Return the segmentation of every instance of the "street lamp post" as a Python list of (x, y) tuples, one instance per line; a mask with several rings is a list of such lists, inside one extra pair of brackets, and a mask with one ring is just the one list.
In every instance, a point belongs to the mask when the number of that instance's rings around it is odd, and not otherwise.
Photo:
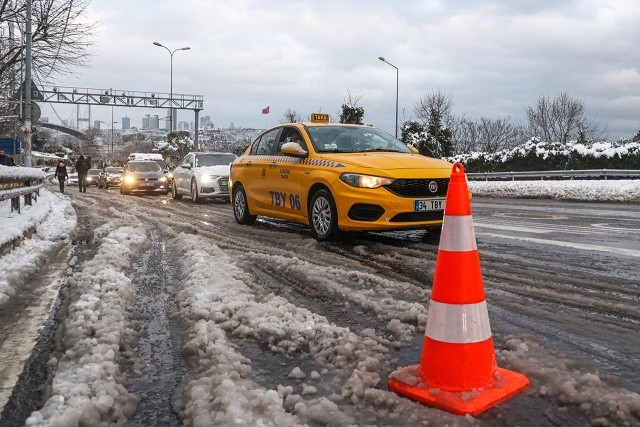
[(185, 47), (179, 48), (172, 50), (158, 42), (154, 41), (153, 44), (157, 46), (161, 47), (165, 49), (169, 52), (170, 56), (170, 106), (169, 133), (173, 131), (173, 95), (172, 83), (173, 55), (176, 51), (183, 50), (190, 50), (190, 47)]
[(396, 69), (396, 105), (395, 126), (395, 133), (396, 139), (398, 136), (398, 95), (399, 71), (398, 67), (386, 61), (384, 57), (379, 57), (378, 59), (386, 63)]
[(116, 124), (119, 122), (117, 121), (112, 121), (111, 126), (111, 161), (113, 165), (115, 163), (114, 152), (114, 124)]
[(105, 122), (100, 120), (96, 120), (100, 123), (104, 123), (107, 127), (107, 133), (109, 133), (109, 129), (110, 129), (111, 139), (111, 160), (113, 164), (114, 162), (114, 127), (113, 125), (118, 123), (118, 121), (112, 121), (110, 126), (108, 122)]

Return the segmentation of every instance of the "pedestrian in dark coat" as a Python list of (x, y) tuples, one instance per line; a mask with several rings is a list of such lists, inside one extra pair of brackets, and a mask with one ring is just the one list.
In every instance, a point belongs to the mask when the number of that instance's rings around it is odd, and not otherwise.
[(90, 164), (88, 160), (81, 154), (76, 162), (75, 167), (78, 177), (79, 192), (86, 192), (87, 182), (86, 180), (88, 172), (90, 168)]
[(54, 176), (59, 182), (60, 192), (64, 194), (64, 188), (65, 182), (68, 178), (68, 174), (66, 166), (64, 162), (60, 161), (56, 168)]

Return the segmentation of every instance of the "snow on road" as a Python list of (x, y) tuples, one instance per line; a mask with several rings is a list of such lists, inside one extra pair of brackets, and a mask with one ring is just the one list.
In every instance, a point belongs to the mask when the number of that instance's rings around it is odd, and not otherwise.
[[(301, 259), (255, 253), (246, 256), (284, 272), (309, 275), (354, 305), (366, 306), (388, 324), (384, 336), (365, 326), (358, 330), (337, 326), (323, 316), (295, 305), (279, 295), (265, 294), (225, 251), (204, 237), (179, 233), (171, 242), (183, 256), (183, 276), (176, 295), (177, 312), (187, 331), (183, 351), (191, 369), (173, 398), (173, 406), (188, 425), (240, 424), (281, 426), (311, 424), (341, 425), (358, 424), (401, 424), (406, 421), (456, 425), (473, 424), (472, 417), (457, 417), (438, 411), (419, 411), (419, 406), (378, 387), (380, 366), (392, 363), (388, 352), (423, 328), (426, 321), (426, 307), (392, 298), (394, 292), (426, 293), (412, 285), (340, 267), (320, 269)], [(28, 418), (27, 425), (64, 425), (126, 422), (136, 410), (137, 398), (125, 389), (126, 378), (118, 367), (123, 357), (130, 357), (136, 336), (130, 318), (135, 300), (136, 286), (126, 275), (126, 270), (148, 242), (148, 235), (135, 217), (113, 209), (111, 219), (94, 232), (100, 247), (94, 259), (83, 264), (69, 279), (71, 302), (60, 360), (52, 359), (49, 364), (56, 369), (48, 401)], [(594, 424), (640, 425), (640, 395), (621, 388), (605, 375), (549, 351), (530, 337), (506, 337), (504, 347), (497, 354), (499, 366), (524, 373), (532, 380), (532, 391), (557, 401), (578, 406)], [(34, 273), (50, 242), (67, 237), (75, 225), (74, 211), (67, 197), (44, 189), (34, 206), (24, 206), (21, 214), (11, 213), (8, 201), (0, 202), (0, 246), (6, 248), (0, 259), (4, 274), (0, 278), (0, 310), (26, 277)], [(509, 197), (550, 197), (574, 200), (600, 200), (607, 193), (610, 200), (640, 202), (640, 180), (626, 181), (470, 182), (470, 188), (476, 196)], [(288, 376), (304, 382), (298, 394), (290, 385), (268, 388), (250, 379), (253, 365), (237, 348), (237, 338), (252, 340), (272, 352), (295, 357), (303, 351), (311, 357), (314, 368), (301, 365), (290, 371)], [(36, 231), (12, 251), (8, 245), (29, 230)], [(339, 284), (347, 278), (362, 285), (358, 292)], [(362, 411), (374, 411), (369, 420), (362, 419)], [(332, 383), (334, 392), (320, 391)]]

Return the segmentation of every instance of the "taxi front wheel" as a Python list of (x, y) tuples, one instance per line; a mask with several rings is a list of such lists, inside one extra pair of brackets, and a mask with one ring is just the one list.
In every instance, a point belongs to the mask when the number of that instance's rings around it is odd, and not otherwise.
[(244, 189), (242, 185), (237, 185), (233, 191), (233, 207), (234, 215), (236, 220), (239, 224), (250, 225), (255, 223), (257, 216), (255, 215), (251, 215), (249, 212), (247, 197)]
[(309, 222), (313, 236), (319, 241), (330, 241), (335, 239), (339, 232), (338, 228), (337, 211), (334, 200), (331, 194), (328, 190), (322, 189), (314, 193), (311, 202), (311, 207), (309, 211)]

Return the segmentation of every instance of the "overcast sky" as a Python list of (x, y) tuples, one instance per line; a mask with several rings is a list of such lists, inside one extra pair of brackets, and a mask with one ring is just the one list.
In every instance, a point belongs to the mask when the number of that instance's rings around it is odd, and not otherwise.
[[(510, 116), (513, 122), (524, 122), (526, 108), (542, 96), (554, 96), (564, 91), (585, 104), (587, 116), (599, 122), (612, 140), (633, 135), (640, 129), (640, 4), (639, 0), (588, 1), (445, 1), (335, 0), (313, 1), (287, 0), (134, 0), (91, 1), (88, 18), (98, 21), (97, 41), (90, 67), (78, 70), (77, 76), (59, 79), (60, 86), (170, 92), (170, 57), (167, 51), (152, 44), (155, 40), (172, 49), (188, 46), (192, 49), (173, 54), (173, 93), (204, 95), (204, 115), (210, 115), (216, 127), (230, 126), (264, 128), (278, 124), (288, 107), (304, 116), (320, 111), (337, 116), (346, 97), (361, 97), (359, 104), (365, 111), (364, 122), (395, 133), (396, 70), (377, 58), (381, 56), (399, 68), (399, 123), (414, 117), (415, 102), (436, 88), (452, 96), (454, 114), (474, 119)], [(132, 125), (140, 127), (144, 114), (166, 116), (165, 110), (115, 109), (114, 121), (129, 115)], [(111, 107), (93, 107), (91, 120), (111, 121)], [(75, 113), (61, 104), (53, 105), (62, 119), (75, 119)], [(193, 121), (193, 111), (180, 111), (178, 120)], [(59, 123), (50, 107), (43, 106), (43, 115)], [(261, 109), (270, 105), (270, 115), (261, 115)]]

